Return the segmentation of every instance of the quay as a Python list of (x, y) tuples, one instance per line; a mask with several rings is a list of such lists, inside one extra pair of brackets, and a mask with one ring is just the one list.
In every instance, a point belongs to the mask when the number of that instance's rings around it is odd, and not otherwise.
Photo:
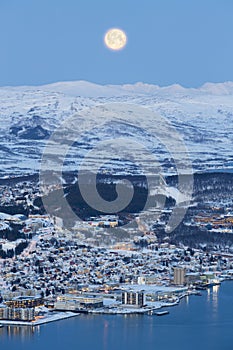
[(0, 328), (6, 325), (9, 326), (36, 326), (52, 322), (60, 320), (69, 319), (67, 318), (75, 317), (79, 315), (78, 313), (68, 312), (62, 312), (56, 313), (55, 312), (51, 315), (47, 315), (42, 318), (39, 318), (34, 321), (29, 322), (25, 321), (5, 320), (1, 320)]

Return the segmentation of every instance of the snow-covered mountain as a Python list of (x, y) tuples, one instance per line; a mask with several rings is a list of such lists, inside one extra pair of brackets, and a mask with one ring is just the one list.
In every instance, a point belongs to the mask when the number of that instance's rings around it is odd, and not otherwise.
[[(82, 119), (82, 113), (86, 108), (113, 102), (133, 104), (149, 108), (169, 120), (180, 134), (186, 145), (192, 161), (194, 170), (204, 170), (208, 168), (230, 168), (233, 164), (233, 82), (219, 83), (207, 83), (199, 88), (185, 88), (179, 85), (174, 85), (166, 87), (141, 83), (122, 85), (107, 85), (103, 86), (83, 81), (63, 82), (40, 86), (4, 87), (0, 88), (0, 153), (1, 171), (0, 175), (11, 174), (31, 173), (37, 171), (40, 167), (41, 155), (48, 139), (61, 122), (76, 114)], [(113, 139), (122, 135), (132, 138), (141, 139), (154, 152), (164, 171), (174, 170), (171, 157), (164, 147), (155, 142), (143, 129), (130, 127), (124, 123), (116, 125), (113, 120), (111, 125), (107, 125), (104, 131), (97, 127), (88, 134), (83, 136), (82, 140), (75, 145), (66, 160), (65, 165), (65, 170), (72, 170), (77, 169), (77, 159), (83, 156), (83, 152), (88, 150), (106, 137)], [(123, 166), (119, 159), (109, 160), (116, 171), (122, 170), (130, 172), (135, 170), (131, 163), (126, 161)], [(94, 165), (90, 159), (90, 168)], [(149, 122), (153, 125), (153, 117)]]

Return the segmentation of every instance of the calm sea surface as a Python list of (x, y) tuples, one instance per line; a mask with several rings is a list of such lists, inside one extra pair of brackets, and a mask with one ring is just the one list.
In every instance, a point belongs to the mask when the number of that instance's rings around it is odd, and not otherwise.
[(56, 322), (37, 327), (33, 330), (29, 327), (5, 327), (0, 330), (0, 349), (3, 350), (39, 350), (55, 349), (58, 350), (88, 349), (92, 350), (118, 350), (122, 349), (133, 350), (139, 349), (176, 350), (208, 349), (213, 350), (233, 350), (233, 282), (225, 282), (219, 287), (214, 287), (208, 291), (204, 291), (201, 296), (193, 296), (183, 299), (179, 305), (168, 309), (171, 314), (159, 317), (157, 316), (122, 316), (118, 315), (114, 316), (107, 316), (103, 315), (97, 316), (82, 315), (71, 319)]

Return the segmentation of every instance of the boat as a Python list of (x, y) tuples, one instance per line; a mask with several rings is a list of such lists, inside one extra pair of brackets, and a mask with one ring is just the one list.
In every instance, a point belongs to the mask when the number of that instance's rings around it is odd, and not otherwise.
[(158, 312), (154, 313), (158, 316), (161, 316), (169, 314), (169, 311), (160, 311), (162, 312)]

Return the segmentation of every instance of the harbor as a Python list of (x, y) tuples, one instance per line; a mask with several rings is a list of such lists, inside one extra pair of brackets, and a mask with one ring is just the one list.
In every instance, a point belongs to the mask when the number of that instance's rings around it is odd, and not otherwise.
[[(141, 315), (137, 314), (133, 315), (81, 314), (77, 317), (73, 317), (61, 322), (52, 322), (46, 325), (37, 327), (7, 326), (0, 329), (1, 341), (1, 345), (3, 349), (12, 350), (16, 349), (21, 350), (29, 350), (33, 349), (38, 350), (52, 346), (58, 350), (62, 350), (68, 346), (72, 349), (81, 348), (101, 350), (106, 349), (116, 350), (121, 348), (125, 350), (126, 346), (130, 349), (141, 350), (143, 339), (145, 349), (151, 350), (155, 348), (159, 349), (188, 350), (203, 349), (207, 343), (212, 350), (219, 350), (219, 344), (222, 344), (221, 349), (228, 350), (232, 336), (232, 330), (233, 324), (232, 319), (233, 307), (232, 292), (233, 282), (224, 282), (219, 286), (211, 287), (202, 293), (202, 296), (187, 296), (181, 299), (178, 307), (172, 308), (167, 308), (169, 314), (163, 316), (149, 315)], [(193, 337), (193, 332), (195, 328), (195, 337)], [(162, 309), (156, 311), (159, 312), (164, 310)], [(91, 333), (91, 337), (86, 335)]]

